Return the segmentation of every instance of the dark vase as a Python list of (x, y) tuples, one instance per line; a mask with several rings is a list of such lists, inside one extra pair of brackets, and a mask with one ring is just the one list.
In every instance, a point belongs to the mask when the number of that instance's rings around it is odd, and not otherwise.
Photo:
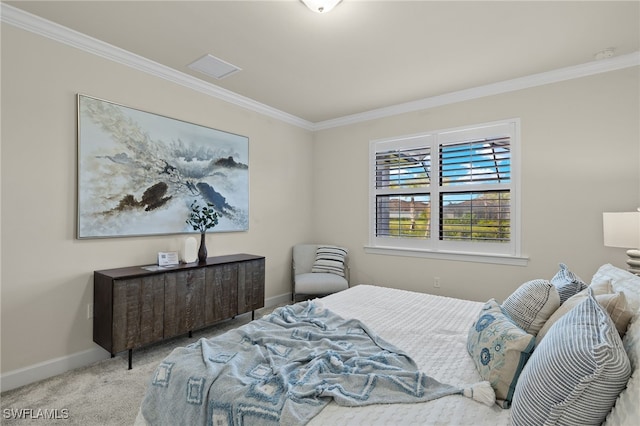
[(206, 263), (207, 257), (207, 251), (205, 237), (206, 233), (202, 232), (201, 235), (201, 239), (200, 246), (198, 252), (198, 257), (199, 263)]

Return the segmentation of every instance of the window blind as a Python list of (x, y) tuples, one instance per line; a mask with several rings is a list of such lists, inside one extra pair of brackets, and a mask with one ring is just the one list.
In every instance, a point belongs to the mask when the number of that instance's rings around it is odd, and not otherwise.
[(511, 217), (510, 194), (508, 190), (501, 191), (448, 193), (441, 193), (440, 240), (457, 241), (508, 242), (510, 242)]
[(509, 120), (374, 141), (370, 142), (371, 214), (370, 242), (372, 246), (392, 249), (462, 254), (515, 255), (520, 254), (519, 229), (520, 225), (516, 192), (519, 186), (518, 155), (519, 120)]
[[(440, 240), (455, 241), (510, 242), (510, 197), (509, 184), (511, 180), (511, 148), (509, 136), (443, 144), (439, 148), (439, 156), (440, 168), (439, 181), (443, 189), (440, 193), (440, 229), (439, 236)], [(491, 185), (495, 190), (477, 190), (482, 185)], [(451, 192), (454, 186), (457, 186), (456, 192)]]
[(462, 185), (488, 183), (509, 183), (511, 178), (510, 165), (510, 138), (497, 138), (446, 144), (440, 145), (440, 185), (446, 186), (451, 185)]
[(377, 195), (376, 200), (376, 236), (412, 238), (430, 238), (430, 196), (423, 194), (408, 194), (403, 196), (387, 195)]
[(381, 152), (377, 152), (375, 162), (376, 184), (376, 188), (406, 188), (423, 187), (429, 185), (430, 181), (430, 146), (418, 147), (420, 148), (386, 150)]

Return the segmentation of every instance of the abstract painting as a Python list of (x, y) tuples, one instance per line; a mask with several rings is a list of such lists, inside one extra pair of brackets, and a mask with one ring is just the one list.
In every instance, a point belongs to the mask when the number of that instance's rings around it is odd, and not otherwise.
[(219, 215), (219, 224), (209, 232), (247, 231), (248, 227), (249, 181), (248, 137), (242, 136), (139, 110), (80, 94), (77, 96), (78, 108), (78, 187), (77, 238), (95, 238), (174, 234), (195, 232), (186, 222), (193, 202), (203, 205), (210, 203)]

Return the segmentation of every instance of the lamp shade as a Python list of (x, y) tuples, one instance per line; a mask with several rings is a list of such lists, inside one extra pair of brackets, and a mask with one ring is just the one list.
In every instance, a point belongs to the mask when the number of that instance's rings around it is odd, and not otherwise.
[(301, 0), (309, 9), (317, 13), (326, 13), (330, 11), (338, 4), (343, 0)]
[(631, 249), (636, 249), (640, 248), (640, 211), (638, 212), (607, 212), (603, 213), (604, 245), (610, 247), (617, 247)]

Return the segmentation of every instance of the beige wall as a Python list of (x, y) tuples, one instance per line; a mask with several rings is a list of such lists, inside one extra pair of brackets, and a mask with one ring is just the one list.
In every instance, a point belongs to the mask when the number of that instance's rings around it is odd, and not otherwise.
[[(441, 294), (480, 300), (504, 297), (524, 280), (552, 275), (562, 260), (587, 280), (604, 261), (623, 265), (624, 250), (602, 247), (601, 212), (632, 209), (640, 204), (639, 69), (634, 68), (312, 133), (217, 100), (182, 87), (4, 24), (2, 28), (2, 215), (1, 370), (4, 374), (97, 348), (92, 341), (92, 321), (86, 318), (86, 305), (92, 301), (92, 270), (154, 262), (157, 251), (177, 249), (181, 236), (86, 240), (75, 240), (76, 92), (250, 137), (250, 231), (207, 236), (211, 255), (245, 252), (267, 256), (267, 298), (276, 298), (289, 292), (290, 246), (299, 241), (322, 241), (343, 244), (352, 251), (352, 282), (376, 284), (434, 293), (433, 276), (441, 277)], [(527, 267), (510, 266), (364, 254), (368, 236), (368, 152), (369, 140), (520, 116), (522, 128), (523, 253), (532, 259)]]
[[(550, 278), (557, 270), (557, 262), (565, 262), (584, 279), (589, 281), (598, 266), (606, 262), (624, 266), (624, 250), (603, 247), (601, 212), (632, 210), (640, 205), (640, 69), (637, 67), (519, 91), (363, 123), (316, 132), (314, 146), (314, 231), (326, 241), (336, 241), (351, 249), (351, 275), (355, 282), (375, 284), (484, 301), (492, 297), (502, 300), (524, 281), (535, 278)], [(368, 254), (363, 250), (368, 241), (368, 152), (370, 140), (499, 120), (514, 117), (521, 118), (522, 166), (522, 252), (531, 258), (527, 267), (511, 266)], [(441, 289), (433, 288), (433, 279), (437, 275), (441, 280)]]
[(266, 256), (266, 298), (273, 298), (290, 292), (290, 249), (295, 242), (311, 240), (312, 133), (228, 104), (177, 85), (7, 25), (2, 25), (2, 251), (1, 360), (3, 373), (95, 348), (92, 338), (92, 320), (87, 319), (87, 305), (93, 298), (92, 275), (93, 270), (156, 262), (157, 251), (178, 250), (183, 236), (171, 236), (85, 240), (75, 240), (76, 136), (76, 93), (82, 93), (148, 111), (247, 136), (250, 141), (250, 228), (248, 232), (207, 235), (207, 245), (210, 255), (244, 252)]

